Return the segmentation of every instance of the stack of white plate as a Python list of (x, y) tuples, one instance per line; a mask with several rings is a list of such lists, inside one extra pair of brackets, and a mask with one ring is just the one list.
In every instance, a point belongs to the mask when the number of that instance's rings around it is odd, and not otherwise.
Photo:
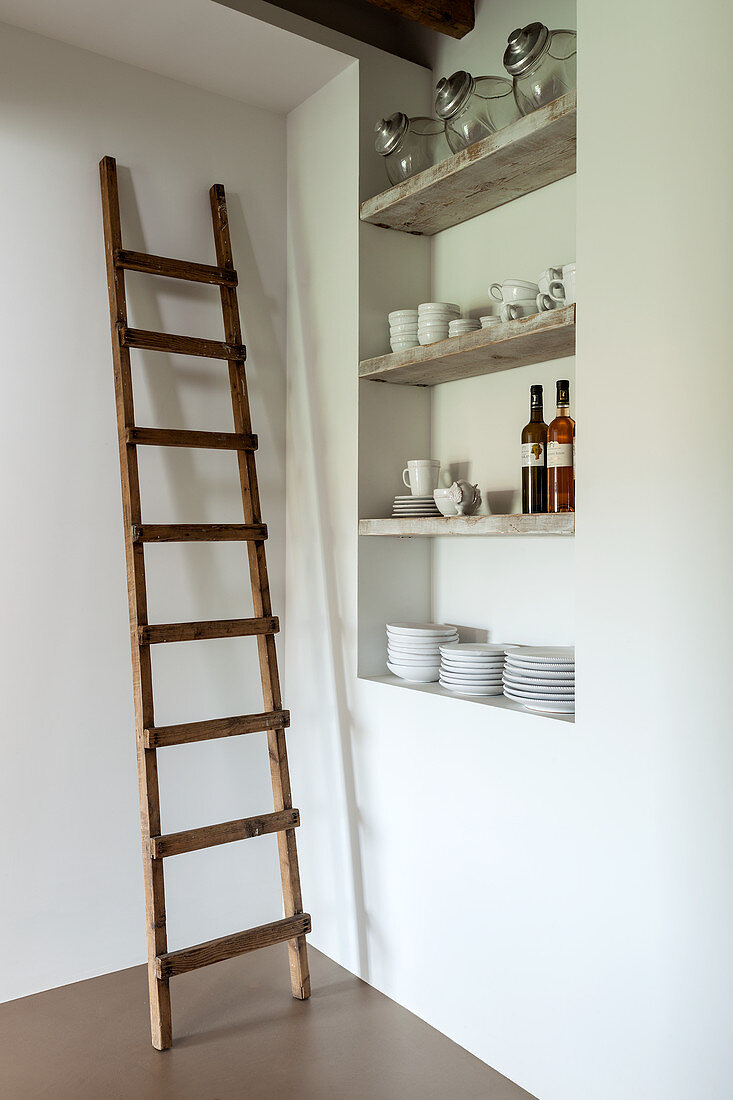
[(451, 303), (445, 303), (431, 302), (418, 305), (418, 337), (420, 345), (425, 346), (448, 338), (449, 323), (460, 316), (460, 310), (457, 304)]
[(441, 515), (432, 495), (428, 496), (403, 495), (394, 497), (392, 517), (425, 517)]
[(505, 646), (486, 643), (445, 643), (440, 646), (441, 661), (439, 681), (442, 686), (453, 692), (466, 695), (489, 696), (502, 694), (502, 675), (504, 664)]
[(391, 312), (388, 316), (390, 327), (390, 345), (393, 352), (397, 352), (418, 346), (418, 311), (414, 309), (405, 309)]
[(449, 321), (448, 335), (451, 337), (462, 335), (474, 331), (479, 330), (481, 326), (479, 321), (474, 318), (459, 318)]
[(445, 624), (388, 623), (386, 627), (388, 643), (387, 666), (394, 675), (409, 681), (426, 683), (438, 681), (440, 666), (440, 645), (458, 640), (458, 633), (455, 627)]
[(575, 647), (525, 647), (508, 647), (503, 678), (505, 695), (531, 710), (555, 713), (573, 713), (575, 709)]

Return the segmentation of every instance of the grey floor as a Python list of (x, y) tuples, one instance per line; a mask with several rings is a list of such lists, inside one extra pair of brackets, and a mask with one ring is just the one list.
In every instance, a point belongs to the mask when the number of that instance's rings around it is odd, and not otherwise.
[(172, 980), (174, 1047), (163, 1054), (149, 1046), (146, 969), (137, 967), (0, 1005), (0, 1096), (12, 1100), (260, 1100), (337, 1100), (532, 1100), (531, 1096), (401, 1007), (311, 948), (313, 995), (308, 1002), (296, 1002), (290, 996), (286, 948), (281, 945), (185, 975)]

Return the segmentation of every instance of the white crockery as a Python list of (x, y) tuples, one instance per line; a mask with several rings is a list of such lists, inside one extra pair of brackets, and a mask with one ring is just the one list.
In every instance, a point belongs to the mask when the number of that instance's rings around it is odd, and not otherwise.
[(406, 333), (416, 333), (418, 328), (418, 321), (413, 322), (408, 322), (393, 324), (390, 327), (391, 335), (402, 335)]
[(387, 666), (392, 673), (400, 678), (414, 682), (426, 683), (438, 681), (439, 677), (438, 667), (429, 665), (422, 666), (416, 666), (401, 664), (393, 664), (388, 661)]
[(441, 644), (441, 651), (450, 656), (466, 655), (480, 657), (492, 656), (501, 657), (507, 651), (505, 646), (497, 644), (485, 642), (468, 642), (452, 645)]
[(573, 304), (576, 300), (576, 263), (574, 262), (563, 266), (562, 271), (562, 277), (551, 281), (548, 292), (555, 300), (563, 305), (568, 305)]
[(448, 337), (447, 329), (444, 333), (426, 334), (419, 334), (419, 342), (420, 346), (429, 346), (437, 342), (440, 342)]
[(456, 685), (440, 679), (440, 684), (448, 690), (457, 694), (472, 696), (497, 696), (502, 694), (501, 687), (489, 687), (473, 688), (461, 685)]
[(512, 278), (504, 280), (502, 284), (492, 283), (488, 292), (495, 301), (506, 303), (529, 298), (535, 299), (540, 290), (536, 283)]
[(508, 646), (505, 651), (508, 658), (515, 657), (525, 660), (542, 661), (556, 661), (573, 662), (575, 657), (575, 651), (573, 646)]
[(550, 311), (556, 308), (557, 303), (555, 301), (550, 295), (549, 293), (539, 293), (536, 299), (537, 311), (542, 312)]
[(437, 311), (444, 311), (459, 314), (461, 309), (456, 303), (442, 302), (427, 302), (419, 304), (418, 309), (418, 313), (427, 313)]
[(410, 489), (413, 496), (418, 497), (425, 497), (431, 495), (437, 486), (440, 473), (440, 460), (424, 460), (408, 460), (407, 467), (403, 470), (402, 477), (404, 485)]
[(500, 315), (485, 315), (480, 318), (481, 328), (488, 328), (493, 326), (493, 325), (501, 323), (502, 319)]
[(523, 318), (533, 315), (537, 313), (536, 299), (528, 299), (506, 304), (501, 307), (501, 319), (506, 322)]
[(409, 350), (420, 345), (419, 340), (416, 336), (415, 338), (392, 339), (390, 342), (391, 351), (395, 352)]
[(403, 320), (417, 320), (418, 314), (418, 309), (404, 309), (402, 310), (393, 311), (388, 314), (388, 319), (390, 323), (399, 322)]
[(541, 294), (549, 294), (550, 285), (554, 280), (558, 280), (562, 278), (562, 267), (558, 266), (548, 268), (541, 273), (537, 280), (537, 284)]

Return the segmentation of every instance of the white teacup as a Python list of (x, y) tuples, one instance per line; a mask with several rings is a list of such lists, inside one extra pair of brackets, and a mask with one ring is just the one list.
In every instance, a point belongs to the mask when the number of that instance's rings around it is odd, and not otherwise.
[(537, 303), (535, 298), (530, 298), (504, 304), (501, 309), (501, 319), (506, 322), (526, 317), (537, 313)]
[(523, 299), (535, 298), (539, 292), (538, 284), (531, 282), (512, 278), (504, 280), (502, 284), (492, 283), (489, 289), (489, 293), (494, 300), (505, 304)]
[(536, 304), (538, 312), (543, 312), (552, 310), (556, 308), (557, 303), (549, 293), (540, 293), (536, 299)]
[(562, 305), (568, 305), (573, 304), (576, 300), (576, 262), (562, 266), (562, 278), (554, 280), (550, 283), (549, 294), (554, 300)]
[(407, 465), (402, 474), (403, 483), (410, 489), (413, 496), (431, 496), (437, 487), (440, 473), (440, 462), (436, 460), (409, 460)]
[(558, 266), (554, 267), (550, 267), (541, 273), (537, 281), (540, 293), (543, 294), (549, 294), (550, 290), (550, 284), (554, 281), (562, 279), (562, 267)]

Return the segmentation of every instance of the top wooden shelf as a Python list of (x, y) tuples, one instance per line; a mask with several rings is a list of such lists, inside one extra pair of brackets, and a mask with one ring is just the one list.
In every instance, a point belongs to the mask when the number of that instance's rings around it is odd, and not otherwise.
[(432, 235), (568, 176), (576, 172), (576, 126), (577, 92), (571, 92), (419, 174), (362, 203), (361, 220), (383, 227), (416, 234)]

